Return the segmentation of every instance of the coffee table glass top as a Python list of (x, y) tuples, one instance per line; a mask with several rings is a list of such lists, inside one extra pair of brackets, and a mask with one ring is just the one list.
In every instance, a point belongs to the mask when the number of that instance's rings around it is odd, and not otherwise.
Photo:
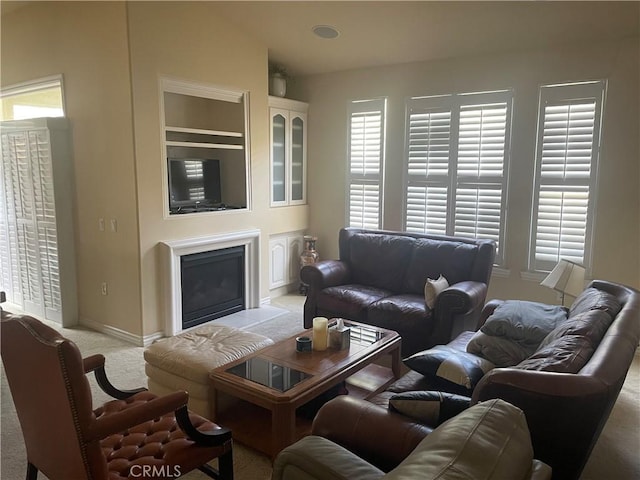
[(245, 361), (226, 370), (228, 372), (246, 379), (279, 391), (284, 392), (292, 388), (304, 380), (313, 376), (292, 368), (279, 365), (267, 359), (259, 357), (251, 357)]
[(353, 342), (364, 345), (370, 345), (382, 339), (386, 335), (382, 331), (371, 328), (367, 328), (366, 326), (353, 324), (347, 321), (348, 322), (343, 322), (345, 326), (350, 328), (350, 341)]

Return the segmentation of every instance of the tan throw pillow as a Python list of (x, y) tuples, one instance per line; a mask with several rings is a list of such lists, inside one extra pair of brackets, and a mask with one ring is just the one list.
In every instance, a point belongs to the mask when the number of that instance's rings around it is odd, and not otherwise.
[(425, 300), (426, 305), (429, 309), (433, 309), (438, 295), (445, 289), (449, 287), (448, 281), (441, 275), (437, 280), (427, 279), (424, 290)]

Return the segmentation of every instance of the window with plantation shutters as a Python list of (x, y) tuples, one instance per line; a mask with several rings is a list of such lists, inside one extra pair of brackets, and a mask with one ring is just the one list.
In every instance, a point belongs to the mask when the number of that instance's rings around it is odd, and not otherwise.
[(536, 169), (530, 257), (530, 270), (550, 271), (561, 257), (589, 267), (589, 259), (593, 218), (593, 197), (598, 159), (602, 109), (605, 86), (604, 81), (573, 84), (542, 86), (540, 92), (538, 134), (536, 154)]
[(348, 226), (370, 229), (381, 229), (382, 217), (382, 203), (385, 111), (386, 105), (385, 99), (373, 99), (375, 100), (353, 101), (349, 107), (348, 186), (347, 199), (348, 205), (347, 220)]
[(498, 246), (496, 262), (501, 265), (503, 256), (506, 185), (510, 139), (510, 127), (512, 91), (493, 92), (414, 98), (407, 100), (407, 175), (405, 213), (405, 230), (412, 232), (453, 235), (474, 238), (494, 239)]

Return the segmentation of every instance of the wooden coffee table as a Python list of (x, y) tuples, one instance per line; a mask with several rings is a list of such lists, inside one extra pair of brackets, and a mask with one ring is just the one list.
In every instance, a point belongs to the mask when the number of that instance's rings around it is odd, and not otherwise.
[[(401, 375), (400, 338), (396, 332), (348, 321), (344, 323), (351, 328), (350, 349), (338, 350), (330, 348), (324, 351), (296, 352), (296, 337), (302, 335), (311, 336), (311, 330), (306, 330), (245, 357), (216, 369), (210, 375), (215, 397), (216, 412), (215, 421), (230, 428), (235, 439), (274, 457), (282, 449), (309, 433), (310, 423), (296, 418), (296, 409), (333, 387), (346, 380), (349, 394), (361, 398), (367, 398), (380, 392)], [(234, 408), (219, 408), (223, 403), (221, 393), (243, 400)], [(390, 366), (386, 367), (373, 362), (386, 355), (390, 355)]]

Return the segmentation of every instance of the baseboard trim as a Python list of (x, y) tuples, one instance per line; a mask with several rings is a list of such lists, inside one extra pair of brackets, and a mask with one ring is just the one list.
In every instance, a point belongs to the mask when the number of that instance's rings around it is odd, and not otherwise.
[(112, 326), (106, 325), (84, 318), (80, 320), (80, 325), (121, 340), (137, 346), (144, 347), (151, 345), (155, 341), (164, 337), (164, 332), (158, 332), (144, 336), (136, 335), (118, 328)]

